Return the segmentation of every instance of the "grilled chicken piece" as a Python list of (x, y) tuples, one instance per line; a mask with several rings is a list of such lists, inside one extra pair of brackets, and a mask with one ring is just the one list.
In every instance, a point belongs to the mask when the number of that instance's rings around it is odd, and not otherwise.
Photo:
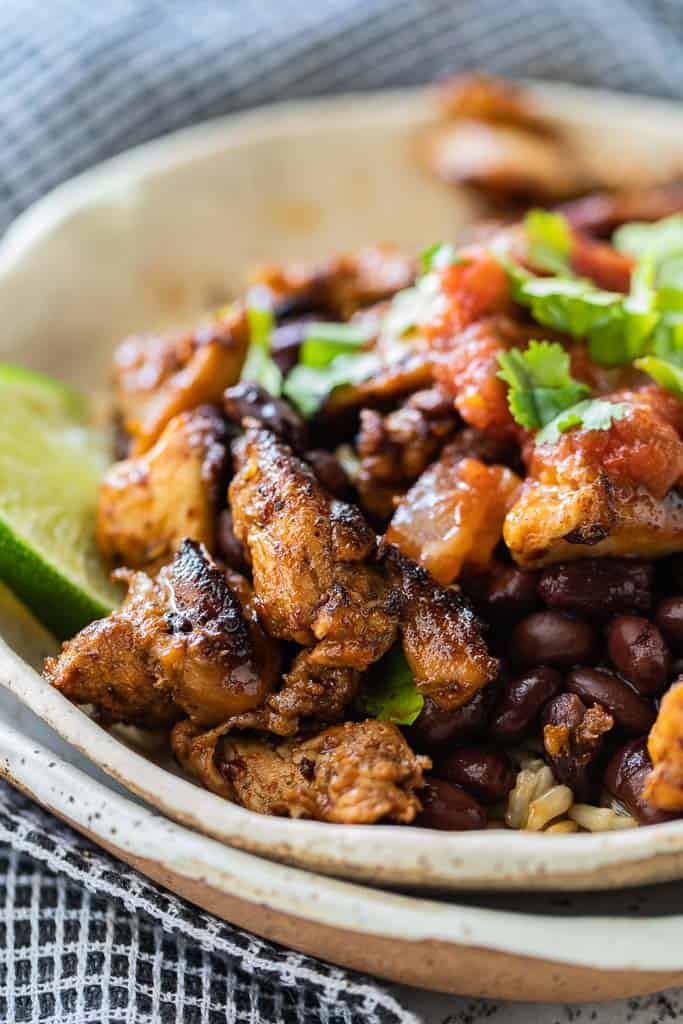
[(390, 572), (400, 587), (404, 598), (400, 622), (403, 650), (419, 690), (445, 710), (452, 710), (466, 703), (481, 689), (496, 678), (498, 671), (498, 660), (490, 656), (482, 631), (482, 625), (458, 587), (442, 587), (424, 570), (398, 552), (395, 548), (387, 547), (385, 557)]
[(447, 446), (439, 459), (425, 470), (398, 505), (386, 534), (386, 540), (400, 549), (402, 553), (425, 567), (440, 584), (448, 584), (457, 578), (466, 562), (470, 567), (482, 568), (490, 562), (494, 550), (501, 538), (504, 519), (515, 499), (521, 484), (520, 478), (506, 466), (490, 465), (473, 458), (463, 457), (458, 444)]
[(663, 696), (657, 718), (649, 736), (648, 750), (654, 766), (647, 779), (644, 790), (644, 797), (662, 811), (683, 811), (683, 676)]
[(426, 468), (456, 428), (457, 418), (450, 400), (436, 388), (415, 393), (398, 409), (384, 416), (375, 410), (365, 409), (361, 411), (357, 450), (362, 462), (355, 481), (362, 506), (374, 519), (381, 521), (391, 517), (398, 499)]
[(196, 410), (179, 414), (171, 420), (154, 446), (143, 455), (125, 460), (112, 466), (105, 475), (100, 486), (96, 525), (96, 538), (100, 552), (108, 563), (136, 569), (145, 568), (151, 575), (172, 558), (185, 537), (201, 542), (211, 552), (215, 551), (217, 506), (227, 479), (227, 440), (224, 422), (212, 406), (203, 406)]
[(109, 720), (144, 725), (163, 724), (183, 714), (207, 727), (261, 705), (279, 677), (280, 659), (276, 644), (262, 631), (250, 606), (243, 607), (237, 594), (228, 586), (224, 574), (212, 563), (204, 547), (186, 539), (170, 565), (163, 568), (154, 581), (143, 573), (126, 573), (131, 589), (121, 608), (107, 618), (93, 623), (64, 645), (60, 656), (46, 661), (46, 677), (71, 701), (93, 704)]
[(250, 427), (236, 449), (238, 471), (229, 488), (235, 534), (250, 553), (258, 614), (272, 636), (312, 647), (311, 664), (364, 670), (386, 652), (395, 639), (397, 618), (396, 594), (374, 561), (377, 540), (358, 509), (333, 499), (320, 485), (310, 468), (272, 434), (257, 427)]
[(453, 119), (462, 118), (496, 124), (504, 124), (527, 128), (541, 134), (551, 134), (552, 130), (542, 118), (529, 91), (515, 82), (477, 72), (464, 72), (450, 77), (438, 85), (437, 100), (439, 111), (443, 117)]
[(683, 477), (683, 442), (670, 421), (670, 405), (664, 402), (655, 410), (651, 393), (645, 388), (642, 393), (618, 393), (611, 397), (628, 405), (626, 417), (613, 422), (609, 430), (571, 431), (563, 435), (557, 444), (536, 445), (531, 452), (528, 476), (504, 523), (504, 538), (517, 564), (528, 569), (559, 561), (600, 556), (656, 557), (683, 549), (683, 496), (676, 488)]
[(415, 260), (404, 257), (394, 245), (377, 245), (338, 255), (318, 267), (296, 264), (266, 266), (255, 271), (251, 279), (253, 284), (268, 291), (276, 311), (283, 301), (295, 302), (297, 310), (313, 310), (345, 321), (358, 310), (390, 297), (398, 291), (412, 284), (416, 271)]
[(573, 227), (590, 234), (607, 237), (622, 224), (634, 221), (653, 222), (683, 211), (683, 181), (648, 188), (632, 189), (613, 192), (599, 192), (578, 199), (564, 205), (560, 209)]
[(180, 763), (208, 787), (258, 813), (310, 818), (347, 824), (368, 824), (383, 820), (409, 823), (421, 807), (415, 791), (423, 784), (423, 771), (430, 767), (429, 759), (413, 754), (399, 730), (391, 724), (370, 720), (359, 723), (343, 723), (304, 741), (275, 742), (234, 733), (224, 738), (215, 734), (199, 734), (183, 721), (173, 731), (173, 747)]
[(121, 608), (104, 619), (91, 623), (72, 639), (64, 643), (60, 655), (46, 659), (44, 675), (67, 698), (76, 703), (94, 705), (100, 718), (106, 723), (125, 722), (143, 727), (156, 728), (170, 724), (183, 714), (175, 703), (158, 660), (148, 654), (159, 642), (163, 643), (168, 634), (165, 612), (157, 587), (145, 573), (129, 573), (122, 570), (116, 575), (128, 580), (129, 590)]
[(541, 118), (528, 91), (514, 83), (479, 74), (463, 74), (446, 81), (438, 90), (437, 99), (442, 122), (429, 130), (423, 145), (424, 158), (430, 170), (445, 183), (469, 186), (499, 202), (526, 200), (545, 202), (563, 198), (582, 192), (593, 183), (577, 153), (555, 128)]
[(207, 403), (220, 403), (224, 389), (238, 380), (249, 342), (249, 328), (244, 308), (239, 304), (235, 304), (211, 320), (192, 331), (180, 335), (168, 336), (140, 335), (125, 340), (116, 351), (114, 359), (114, 380), (117, 398), (117, 414), (124, 430), (131, 438), (131, 455), (143, 454), (152, 446), (171, 419), (180, 413)]

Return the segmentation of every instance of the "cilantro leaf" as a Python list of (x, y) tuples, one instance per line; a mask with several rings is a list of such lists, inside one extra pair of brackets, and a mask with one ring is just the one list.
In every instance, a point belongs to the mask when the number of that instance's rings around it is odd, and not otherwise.
[(396, 644), (373, 668), (364, 678), (358, 701), (360, 709), (378, 720), (390, 722), (399, 725), (410, 725), (417, 719), (424, 705), (424, 697), (416, 688), (413, 675), (404, 656), (400, 644)]
[(622, 294), (601, 290), (588, 281), (558, 277), (530, 277), (520, 280), (516, 287), (515, 298), (521, 304), (529, 307), (533, 318), (541, 324), (588, 341), (591, 358), (603, 366), (622, 365), (645, 353), (650, 338), (660, 319), (657, 294), (653, 286), (653, 268), (649, 260), (643, 260), (634, 273), (631, 293), (626, 298)]
[(273, 313), (268, 309), (251, 306), (247, 308), (247, 315), (250, 333), (250, 344), (241, 374), (241, 379), (252, 381), (261, 385), (270, 393), (277, 397), (282, 393), (282, 374), (279, 368), (270, 356), (270, 338), (275, 325)]
[[(683, 300), (683, 214), (675, 214), (653, 223), (634, 222), (623, 225), (613, 234), (612, 243), (616, 248), (639, 258), (648, 255), (654, 260), (656, 267), (656, 283), (660, 293), (660, 308), (665, 308), (669, 301), (675, 301), (679, 309)], [(674, 299), (671, 293), (678, 293), (678, 297)], [(666, 295), (672, 296), (667, 300)]]
[(395, 294), (382, 323), (382, 335), (388, 338), (399, 339), (431, 318), (435, 304), (440, 300), (441, 295), (438, 275), (430, 273), (420, 278), (414, 286), (400, 291)]
[(379, 368), (379, 360), (373, 352), (362, 352), (356, 355), (339, 354), (325, 367), (307, 366), (300, 363), (288, 374), (283, 387), (283, 393), (305, 418), (309, 418), (318, 411), (333, 391), (340, 386), (358, 384), (372, 376)]
[(654, 222), (631, 222), (623, 225), (613, 234), (612, 243), (616, 249), (638, 257), (651, 253), (659, 266), (670, 258), (683, 256), (683, 214), (678, 213)]
[(540, 209), (531, 209), (523, 221), (528, 244), (528, 251), (530, 262), (539, 269), (560, 275), (571, 275), (570, 258), (572, 243), (572, 235), (568, 222), (562, 214)]
[(676, 395), (679, 399), (683, 400), (683, 364), (678, 365), (671, 360), (649, 355), (636, 360), (634, 365), (649, 375), (659, 384)]
[(596, 328), (619, 316), (623, 295), (602, 290), (585, 281), (558, 277), (535, 278), (530, 276), (518, 289), (518, 301), (530, 308), (532, 316), (538, 323), (558, 330), (577, 338), (583, 338)]
[(515, 349), (499, 353), (498, 360), (501, 368), (497, 375), (509, 385), (508, 396), (509, 408), (516, 422), (529, 429), (541, 428), (555, 418), (558, 414), (589, 394), (589, 387), (571, 378), (568, 354), (559, 343), (531, 340), (525, 352)]
[(683, 400), (683, 313), (666, 313), (663, 317), (655, 333), (652, 352), (636, 360), (634, 365), (654, 379), (659, 384)]
[(650, 256), (644, 256), (633, 271), (629, 295), (621, 301), (620, 306), (606, 322), (596, 325), (589, 333), (589, 352), (593, 361), (605, 366), (615, 366), (624, 364), (644, 354), (661, 315), (658, 306), (658, 295), (654, 287), (655, 273), (654, 259)]
[(326, 366), (337, 356), (342, 354), (353, 353), (370, 340), (371, 336), (367, 329), (359, 325), (348, 323), (322, 322), (312, 322), (308, 327), (299, 354), (299, 363), (308, 366), (321, 368)]
[(536, 436), (535, 441), (536, 445), (548, 444), (554, 444), (559, 441), (562, 434), (575, 427), (581, 427), (583, 431), (600, 430), (609, 429), (613, 422), (624, 418), (628, 411), (628, 405), (624, 403), (617, 403), (604, 399), (587, 399), (563, 411), (546, 425)]

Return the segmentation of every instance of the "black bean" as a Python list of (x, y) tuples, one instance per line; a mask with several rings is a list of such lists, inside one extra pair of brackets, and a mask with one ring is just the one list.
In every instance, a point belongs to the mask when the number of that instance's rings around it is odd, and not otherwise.
[(604, 779), (606, 787), (611, 794), (624, 805), (631, 815), (637, 819), (640, 824), (655, 824), (675, 819), (675, 815), (657, 808), (644, 798), (643, 791), (646, 778), (652, 767), (645, 736), (631, 741), (616, 751), (608, 763)]
[(673, 651), (678, 655), (683, 655), (683, 594), (663, 599), (657, 607), (654, 618), (655, 622)]
[(540, 666), (510, 680), (505, 684), (494, 709), (491, 724), (491, 732), (494, 738), (504, 743), (514, 743), (524, 737), (532, 728), (545, 704), (559, 693), (562, 683), (560, 673), (549, 667)]
[(351, 491), (349, 479), (342, 465), (334, 454), (323, 449), (312, 449), (305, 453), (304, 458), (308, 461), (321, 484), (334, 496), (342, 500), (348, 499)]
[(558, 610), (589, 615), (607, 615), (623, 611), (648, 609), (652, 602), (652, 591), (654, 572), (652, 564), (633, 560), (604, 558), (606, 559), (586, 559), (574, 562), (557, 564), (543, 570), (539, 584), (540, 595), (547, 605)]
[(591, 661), (594, 656), (596, 645), (595, 631), (588, 623), (570, 617), (560, 612), (547, 610), (533, 613), (520, 621), (512, 630), (510, 650), (512, 658), (519, 663), (533, 665), (543, 664), (564, 667)]
[(655, 711), (653, 705), (638, 694), (624, 681), (608, 670), (588, 668), (576, 668), (566, 677), (566, 686), (569, 691), (578, 695), (585, 704), (599, 703), (610, 712), (619, 726), (627, 732), (636, 735), (641, 735), (648, 732), (655, 719)]
[(456, 743), (471, 739), (481, 734), (485, 728), (488, 711), (492, 697), (491, 687), (487, 687), (478, 692), (470, 701), (458, 708), (447, 711), (441, 708), (429, 697), (425, 698), (423, 709), (414, 724), (405, 730), (406, 737), (411, 747), (419, 752), (434, 754), (450, 749)]
[(415, 820), (416, 825), (426, 828), (454, 831), (484, 829), (487, 823), (486, 812), (476, 799), (460, 787), (438, 778), (430, 778), (426, 785), (418, 792), (423, 808)]
[(683, 592), (683, 554), (673, 556), (666, 560), (664, 564), (669, 576), (669, 580), (673, 590), (677, 593)]
[(513, 787), (515, 776), (510, 759), (505, 752), (484, 746), (466, 746), (453, 751), (437, 762), (436, 770), (439, 777), (464, 788), (484, 804), (492, 804), (503, 800)]
[(538, 575), (533, 572), (525, 572), (513, 566), (501, 565), (491, 575), (484, 598), (485, 604), (484, 614), (494, 619), (510, 620), (528, 614), (538, 605)]
[(659, 629), (647, 619), (630, 615), (616, 617), (610, 624), (607, 633), (609, 657), (615, 666), (634, 686), (644, 696), (654, 695), (661, 692), (666, 686), (671, 663), (669, 651)]
[(238, 571), (244, 571), (248, 563), (244, 546), (234, 533), (232, 513), (229, 507), (222, 510), (218, 518), (217, 539), (218, 552), (228, 566)]
[(301, 452), (307, 447), (308, 441), (307, 426), (297, 412), (285, 401), (275, 397), (258, 384), (250, 381), (243, 381), (225, 390), (223, 398), (223, 406), (226, 418), (239, 426), (246, 417), (256, 420), (266, 428), (274, 433), (297, 452)]

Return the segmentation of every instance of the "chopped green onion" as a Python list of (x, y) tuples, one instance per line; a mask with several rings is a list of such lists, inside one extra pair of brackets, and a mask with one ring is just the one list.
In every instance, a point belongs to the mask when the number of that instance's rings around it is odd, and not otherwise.
[(338, 355), (325, 367), (306, 366), (300, 363), (290, 372), (285, 381), (283, 392), (286, 396), (304, 417), (310, 417), (318, 411), (333, 391), (340, 386), (358, 384), (372, 376), (379, 369), (380, 363), (376, 355), (370, 352), (363, 352), (356, 355)]
[(372, 336), (368, 330), (360, 325), (347, 323), (315, 322), (308, 326), (299, 355), (299, 363), (305, 366), (323, 368), (339, 355), (355, 352), (370, 341)]
[(444, 243), (438, 242), (423, 250), (420, 256), (420, 265), (421, 273), (424, 275), (436, 270), (441, 270), (460, 261), (455, 249), (450, 243)]
[(279, 368), (270, 356), (270, 341), (275, 322), (272, 310), (251, 306), (246, 309), (250, 334), (250, 344), (241, 374), (241, 379), (255, 382), (265, 388), (268, 392), (277, 397), (282, 393), (282, 374)]

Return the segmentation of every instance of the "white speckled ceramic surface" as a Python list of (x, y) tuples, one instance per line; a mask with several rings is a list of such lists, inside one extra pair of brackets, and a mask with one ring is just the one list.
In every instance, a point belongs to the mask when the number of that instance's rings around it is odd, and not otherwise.
[[(0, 357), (28, 364), (92, 388), (103, 389), (112, 346), (126, 331), (186, 320), (239, 290), (244, 267), (252, 262), (316, 256), (376, 239), (392, 238), (411, 249), (449, 235), (478, 212), (471, 200), (426, 178), (415, 160), (416, 141), (432, 117), (425, 93), (413, 91), (288, 105), (207, 124), (120, 157), (60, 189), (21, 217), (0, 245)], [(435, 833), (409, 828), (354, 828), (257, 816), (217, 797), (106, 733), (44, 682), (23, 659), (4, 648), (0, 652), (0, 682), (85, 755), (133, 792), (176, 820), (231, 845), (303, 867), (369, 881), (432, 888), (586, 888), (679, 877), (683, 874), (683, 822), (613, 834), (557, 837), (508, 832)], [(554, 86), (538, 91), (539, 106), (566, 126), (591, 161), (620, 159), (628, 175), (644, 164), (664, 176), (683, 166), (680, 105)]]

